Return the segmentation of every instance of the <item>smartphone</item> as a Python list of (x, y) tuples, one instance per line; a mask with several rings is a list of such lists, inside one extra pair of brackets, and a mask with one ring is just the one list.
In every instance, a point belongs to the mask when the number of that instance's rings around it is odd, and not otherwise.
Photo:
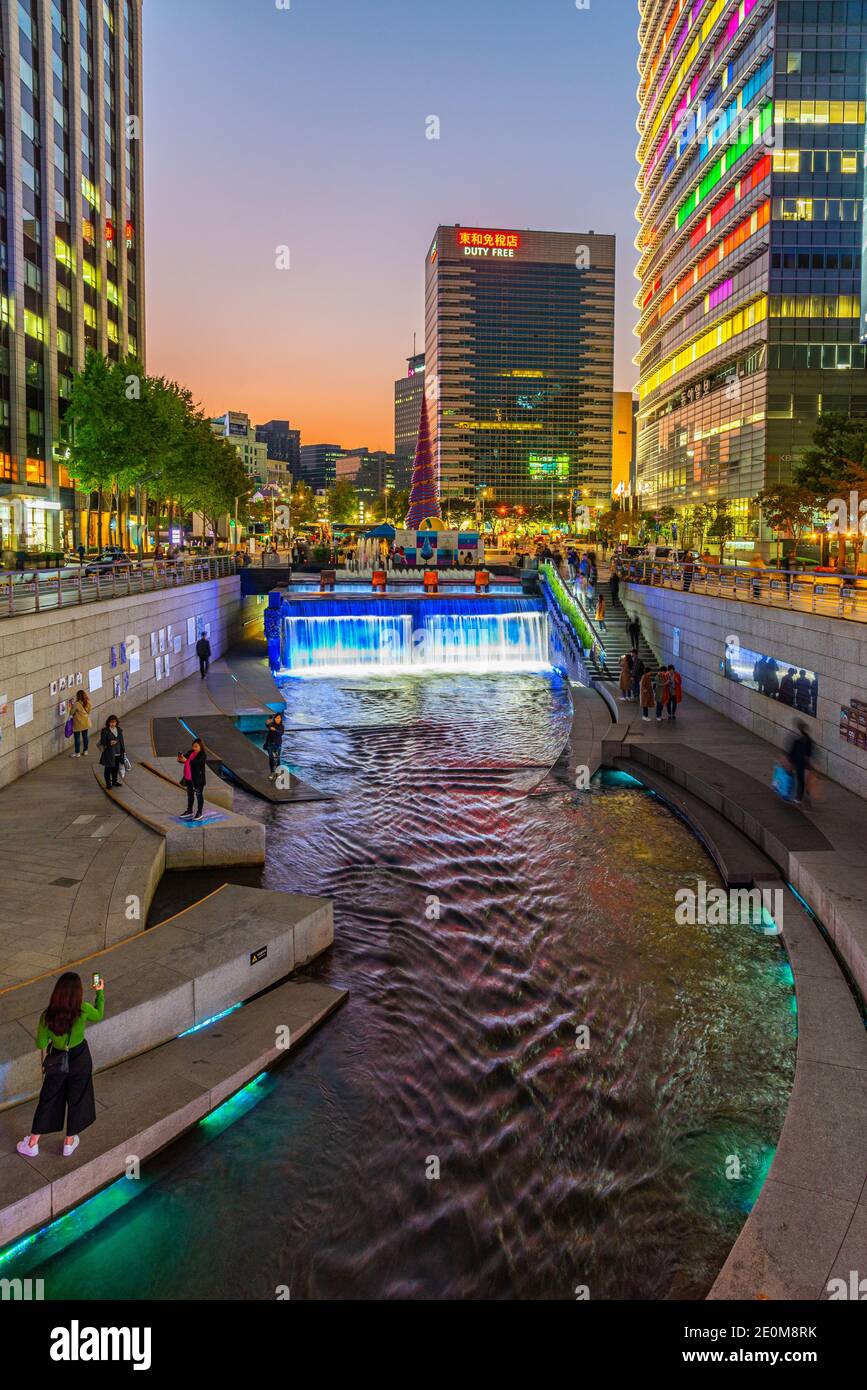
[(94, 972), (92, 976), (92, 985), (94, 989), (100, 989), (102, 981), (99, 972)]

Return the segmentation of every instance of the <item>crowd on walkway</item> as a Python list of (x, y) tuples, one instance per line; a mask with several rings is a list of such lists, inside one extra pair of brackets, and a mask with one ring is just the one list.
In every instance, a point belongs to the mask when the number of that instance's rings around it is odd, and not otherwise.
[(649, 670), (637, 650), (633, 649), (621, 658), (619, 685), (621, 693), (621, 702), (639, 702), (642, 720), (649, 723), (655, 707), (656, 722), (661, 722), (665, 713), (669, 721), (676, 720), (678, 707), (683, 699), (683, 684), (682, 675), (673, 664), (661, 668), (655, 673)]

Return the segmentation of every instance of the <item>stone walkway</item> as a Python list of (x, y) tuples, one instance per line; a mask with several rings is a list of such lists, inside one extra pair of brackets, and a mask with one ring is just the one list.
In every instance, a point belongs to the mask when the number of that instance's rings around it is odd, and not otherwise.
[[(0, 992), (79, 961), (141, 930), (166, 863), (164, 838), (132, 818), (110, 801), (92, 772), (98, 761), (98, 729), (93, 729), (89, 758), (72, 759), (72, 739), (66, 752), (0, 790), (0, 835), (4, 849), (3, 892), (0, 896)], [(149, 723), (153, 717), (221, 713), (221, 709), (209, 695), (206, 683), (196, 674), (121, 717), (129, 757), (153, 757)], [(128, 917), (130, 898), (137, 898), (139, 917)], [(227, 680), (229, 668), (218, 661), (212, 669)]]

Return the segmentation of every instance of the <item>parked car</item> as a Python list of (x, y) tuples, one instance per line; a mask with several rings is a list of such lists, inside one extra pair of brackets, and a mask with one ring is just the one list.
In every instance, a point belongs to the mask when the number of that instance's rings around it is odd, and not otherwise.
[(87, 563), (84, 569), (85, 575), (90, 576), (114, 572), (119, 572), (129, 568), (132, 562), (132, 557), (119, 547), (106, 547), (97, 558)]

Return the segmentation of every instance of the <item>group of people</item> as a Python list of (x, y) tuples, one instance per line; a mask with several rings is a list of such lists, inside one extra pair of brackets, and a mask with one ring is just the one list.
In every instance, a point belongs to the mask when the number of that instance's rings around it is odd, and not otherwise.
[(759, 657), (753, 667), (753, 679), (759, 692), (805, 714), (816, 715), (818, 688), (818, 679), (814, 674), (811, 678), (803, 668), (799, 669), (790, 666), (784, 670), (773, 658)]
[(665, 712), (669, 721), (676, 720), (678, 706), (683, 698), (683, 685), (681, 673), (671, 664), (661, 667), (655, 674), (648, 669), (636, 649), (623, 655), (620, 665), (620, 679), (621, 701), (628, 702), (637, 700), (640, 704), (642, 721), (649, 722), (655, 705), (657, 723), (661, 722)]

